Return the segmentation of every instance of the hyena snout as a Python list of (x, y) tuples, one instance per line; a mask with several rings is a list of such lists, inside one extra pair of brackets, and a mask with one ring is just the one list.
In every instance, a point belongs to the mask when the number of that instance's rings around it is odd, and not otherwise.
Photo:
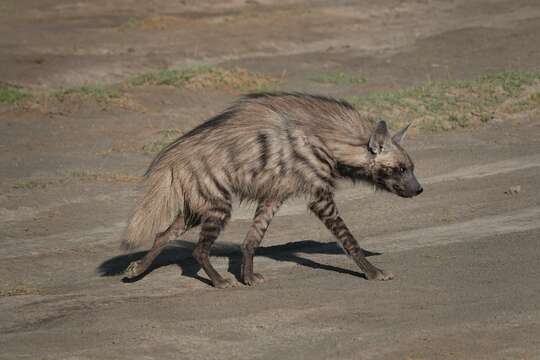
[(416, 178), (413, 172), (409, 170), (399, 172), (393, 171), (391, 176), (388, 176), (379, 180), (379, 184), (380, 183), (389, 191), (401, 197), (410, 198), (418, 195), (423, 192), (423, 188)]
[(403, 181), (393, 184), (392, 187), (393, 192), (402, 197), (406, 197), (408, 198), (413, 197), (419, 195), (423, 192), (423, 188), (413, 175), (412, 179), (408, 179), (407, 181)]

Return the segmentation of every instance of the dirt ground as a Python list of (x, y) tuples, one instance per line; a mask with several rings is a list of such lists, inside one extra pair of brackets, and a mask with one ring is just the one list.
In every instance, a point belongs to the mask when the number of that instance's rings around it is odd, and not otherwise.
[[(440, 133), (416, 131), (405, 141), (425, 190), (418, 198), (408, 199), (345, 184), (337, 193), (338, 205), (347, 223), (376, 264), (396, 274), (395, 281), (367, 282), (300, 201), (292, 201), (277, 214), (254, 264), (267, 280), (258, 287), (215, 290), (189, 254), (198, 233), (191, 231), (160, 255), (152, 272), (137, 282), (123, 283), (121, 274), (130, 261), (145, 253), (122, 254), (118, 240), (137, 196), (136, 181), (152, 159), (142, 149), (165, 129), (185, 131), (219, 111), (239, 94), (217, 89), (198, 90), (163, 86), (147, 86), (130, 90), (128, 106), (117, 106), (93, 100), (27, 107), (0, 105), (0, 359), (540, 359), (540, 123), (537, 111), (488, 122), (485, 126)], [(239, 67), (282, 79), (281, 88), (342, 96), (396, 89), (437, 79), (470, 79), (502, 68), (540, 69), (540, 3), (536, 1), (487, 0), (281, 1), (270, 0), (228, 1), (138, 1), (3, 0), (0, 4), (0, 81), (42, 91), (91, 84), (114, 84), (151, 70), (199, 64)], [(212, 261), (221, 272), (235, 279), (239, 274), (240, 246), (254, 208), (238, 207), (227, 230), (215, 246)], [(367, 82), (347, 85), (327, 84), (309, 80), (322, 72), (345, 69), (365, 75)]]

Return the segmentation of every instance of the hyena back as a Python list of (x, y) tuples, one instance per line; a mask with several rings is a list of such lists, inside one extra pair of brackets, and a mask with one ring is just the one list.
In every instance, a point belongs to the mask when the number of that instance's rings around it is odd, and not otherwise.
[(201, 225), (200, 237), (193, 254), (216, 287), (227, 287), (232, 284), (215, 270), (209, 260), (210, 248), (230, 218), (232, 196), (257, 203), (254, 219), (242, 246), (243, 256), (241, 279), (247, 286), (262, 281), (262, 276), (253, 272), (253, 257), (274, 215), (284, 201), (292, 197), (302, 195), (309, 199), (309, 208), (333, 234), (369, 279), (388, 280), (393, 275), (377, 268), (366, 259), (362, 250), (338, 213), (333, 197), (337, 180), (344, 178), (367, 181), (403, 197), (412, 197), (422, 192), (422, 188), (414, 176), (412, 160), (399, 144), (407, 128), (391, 136), (382, 120), (374, 127), (347, 103), (326, 97), (294, 93), (248, 95), (242, 98), (228, 109), (182, 136), (162, 150), (152, 162), (145, 175), (146, 192), (134, 212), (125, 233), (123, 244), (125, 248), (133, 248), (154, 238), (154, 245), (142, 260), (132, 262), (126, 271), (127, 278), (137, 277), (145, 272), (165, 245), (189, 229)]

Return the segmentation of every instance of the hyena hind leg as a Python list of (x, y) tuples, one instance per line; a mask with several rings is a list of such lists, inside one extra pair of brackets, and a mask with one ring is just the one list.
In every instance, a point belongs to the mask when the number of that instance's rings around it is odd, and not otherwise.
[(139, 260), (130, 263), (125, 272), (125, 276), (129, 279), (137, 277), (146, 272), (156, 258), (161, 252), (162, 250), (170, 241), (175, 240), (181, 235), (184, 230), (184, 217), (180, 214), (168, 229), (164, 232), (156, 236), (153, 246), (143, 258)]
[(241, 279), (244, 284), (251, 286), (264, 281), (264, 278), (259, 274), (253, 272), (253, 259), (256, 248), (259, 246), (270, 223), (275, 213), (281, 204), (280, 202), (274, 202), (269, 201), (259, 203), (255, 213), (252, 225), (247, 234), (242, 247), (243, 258), (241, 272)]
[(199, 240), (193, 252), (194, 257), (206, 273), (216, 288), (226, 288), (231, 287), (235, 284), (229, 279), (226, 279), (221, 276), (211, 264), (209, 259), (209, 255), (211, 247), (221, 232), (230, 216), (230, 205), (228, 208), (228, 212), (225, 213), (223, 209), (217, 209), (210, 211), (211, 215), (204, 218), (201, 224), (201, 228)]
[(325, 194), (320, 196), (309, 204), (310, 209), (324, 224), (333, 234), (337, 239), (348, 254), (352, 257), (355, 262), (364, 273), (368, 280), (391, 280), (394, 276), (392, 274), (376, 267), (367, 260), (363, 251), (356, 240), (353, 236), (340, 216), (339, 216), (337, 208), (331, 194)]

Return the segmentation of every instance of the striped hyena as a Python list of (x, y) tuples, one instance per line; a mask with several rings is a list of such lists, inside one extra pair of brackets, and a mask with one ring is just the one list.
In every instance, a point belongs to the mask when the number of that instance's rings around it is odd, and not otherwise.
[(274, 215), (284, 201), (293, 196), (304, 195), (309, 199), (309, 208), (335, 236), (343, 247), (369, 279), (388, 280), (394, 276), (374, 266), (365, 257), (364, 253), (338, 213), (333, 197), (337, 179), (365, 180), (402, 197), (412, 197), (421, 193), (423, 189), (415, 177), (413, 161), (399, 144), (408, 127), (391, 136), (383, 120), (374, 127), (346, 102), (319, 96), (294, 93), (257, 94), (245, 96), (225, 111), (180, 137), (161, 151), (152, 162), (145, 174), (146, 193), (136, 208), (125, 233), (123, 244), (125, 248), (133, 248), (154, 238), (154, 245), (142, 260), (132, 262), (126, 271), (127, 278), (134, 278), (144, 273), (167, 242), (175, 239), (182, 233), (196, 226), (201, 225), (200, 238), (192, 254), (217, 288), (229, 287), (231, 283), (216, 271), (209, 261), (210, 248), (230, 218), (232, 196), (257, 203), (254, 219), (242, 246), (243, 258), (240, 277), (245, 284), (253, 285), (264, 279), (253, 271), (253, 257)]

